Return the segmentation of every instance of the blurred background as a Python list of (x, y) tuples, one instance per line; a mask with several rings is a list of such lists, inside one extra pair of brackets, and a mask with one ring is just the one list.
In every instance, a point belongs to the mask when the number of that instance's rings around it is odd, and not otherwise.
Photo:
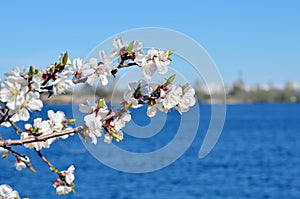
[[(187, 35), (204, 47), (217, 65), (226, 86), (229, 102), (292, 102), (299, 101), (299, 89), (300, 58), (298, 54), (300, 50), (299, 39), (300, 28), (298, 24), (300, 3), (296, 1), (262, 1), (241, 2), (237, 1), (190, 1), (182, 2), (152, 1), (145, 4), (139, 1), (121, 2), (99, 1), (75, 2), (68, 2), (53, 1), (49, 2), (0, 2), (2, 10), (0, 14), (1, 24), (0, 47), (0, 71), (3, 78), (3, 72), (14, 66), (27, 67), (31, 65), (42, 68), (56, 61), (59, 54), (67, 50), (72, 58), (79, 57), (85, 58), (92, 49), (109, 37), (130, 29), (145, 27), (159, 27), (173, 29)], [(200, 97), (207, 99), (205, 87), (200, 80), (192, 79)], [(216, 93), (220, 85), (214, 85)]]

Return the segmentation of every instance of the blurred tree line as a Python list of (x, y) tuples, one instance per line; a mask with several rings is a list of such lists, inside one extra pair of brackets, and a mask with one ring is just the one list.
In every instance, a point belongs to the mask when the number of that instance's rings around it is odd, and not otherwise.
[[(267, 88), (258, 85), (251, 88), (247, 88), (243, 82), (243, 81), (239, 80), (232, 85), (226, 87), (226, 98), (229, 103), (300, 103), (300, 91), (296, 83), (292, 82), (287, 82), (284, 88), (279, 89), (269, 84)], [(195, 88), (197, 97), (203, 102), (210, 103), (211, 97), (204, 85), (200, 83), (196, 83)], [(218, 91), (212, 91), (215, 97), (218, 95)]]

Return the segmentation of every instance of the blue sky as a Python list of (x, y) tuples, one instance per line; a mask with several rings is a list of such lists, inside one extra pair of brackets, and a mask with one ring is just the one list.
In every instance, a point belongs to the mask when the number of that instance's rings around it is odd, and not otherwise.
[(129, 29), (152, 26), (173, 29), (183, 33), (193, 38), (206, 49), (216, 63), (225, 82), (229, 83), (237, 79), (239, 70), (243, 73), (243, 77), (248, 84), (265, 83), (272, 81), (276, 84), (282, 85), (290, 79), (300, 83), (300, 27), (299, 23), (300, 17), (300, 1), (203, 1), (145, 1), (108, 1), (104, 2), (98, 1), (0, 1), (0, 69), (1, 73), (16, 65), (25, 66), (32, 65), (40, 67), (44, 66), (55, 61), (60, 52), (68, 50), (72, 57), (84, 57), (98, 44), (113, 35)]

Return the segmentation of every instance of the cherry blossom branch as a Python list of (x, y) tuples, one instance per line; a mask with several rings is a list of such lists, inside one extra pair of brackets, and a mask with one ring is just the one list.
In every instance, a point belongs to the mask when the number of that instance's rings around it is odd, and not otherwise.
[[(26, 144), (38, 142), (44, 142), (52, 138), (57, 138), (63, 136), (72, 134), (77, 133), (79, 133), (87, 127), (84, 126), (80, 126), (73, 129), (66, 130), (61, 132), (55, 132), (51, 134), (38, 136), (24, 139), (20, 140), (13, 140), (7, 139), (9, 140), (0, 140), (0, 147), (7, 148), (5, 147), (22, 145)], [(110, 120), (118, 114), (115, 112), (111, 112), (111, 113), (101, 119), (101, 122), (106, 122), (104, 121)]]
[(72, 129), (61, 132), (57, 132), (47, 135), (43, 135), (35, 137), (25, 139), (21, 140), (10, 140), (10, 139), (2, 141), (1, 139), (0, 141), (0, 147), (5, 147), (3, 148), (10, 146), (16, 146), (21, 145), (38, 142), (45, 141), (46, 141), (52, 138), (55, 138), (70, 134), (77, 133), (84, 128), (82, 126)]
[(112, 73), (113, 77), (117, 77), (115, 76), (117, 73), (119, 68), (120, 69), (125, 68), (133, 66), (137, 66), (142, 67), (140, 65), (135, 62), (126, 64), (122, 64), (125, 62), (120, 62), (120, 63), (117, 67), (116, 69), (111, 70), (111, 75)]

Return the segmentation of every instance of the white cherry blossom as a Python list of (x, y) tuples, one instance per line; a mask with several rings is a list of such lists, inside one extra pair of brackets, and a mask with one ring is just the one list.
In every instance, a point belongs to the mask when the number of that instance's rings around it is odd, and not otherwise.
[(90, 70), (90, 65), (87, 63), (83, 63), (83, 60), (80, 58), (75, 58), (73, 61), (73, 71), (75, 72), (74, 74), (74, 78), (76, 79), (80, 79), (85, 77), (86, 74), (87, 73), (82, 71)]
[(28, 120), (30, 117), (30, 115), (27, 109), (26, 108), (23, 108), (15, 110), (13, 115), (10, 120), (10, 121), (14, 122), (23, 121), (28, 121)]
[(131, 50), (137, 54), (138, 53), (142, 53), (143, 47), (143, 43), (139, 41), (135, 40), (134, 41), (133, 46), (133, 50)]
[(124, 47), (125, 47), (123, 40), (121, 37), (116, 37), (113, 41), (114, 50), (117, 51), (118, 51)]
[[(123, 51), (127, 50), (127, 47), (129, 47), (125, 45), (123, 39), (120, 37), (116, 37), (113, 41), (114, 50), (111, 53), (112, 58), (114, 56), (115, 56), (119, 55), (120, 51), (125, 50)], [(134, 40), (133, 43), (132, 52), (141, 52), (143, 48), (142, 42), (140, 42), (136, 40)]]
[(8, 150), (2, 147), (0, 147), (0, 154), (4, 154), (8, 153)]
[[(126, 45), (121, 37), (117, 37), (113, 40), (113, 44), (114, 48), (110, 55), (110, 59), (112, 60), (116, 57), (117, 57), (119, 62), (123, 62), (123, 65), (125, 65), (132, 61), (139, 65), (140, 60), (145, 56), (142, 50), (143, 50), (143, 46), (142, 42), (135, 40)], [(116, 67), (114, 67), (110, 69), (116, 69)], [(125, 54), (125, 59), (121, 56), (124, 56)], [(132, 60), (132, 57), (134, 57), (134, 60)]]
[(102, 101), (102, 104), (100, 108), (99, 109), (97, 104), (92, 100), (94, 99), (90, 99), (87, 101), (87, 105), (81, 105), (81, 111), (87, 113), (91, 113), (84, 117), (85, 124), (87, 127), (87, 134), (88, 136), (91, 140), (93, 144), (97, 144), (97, 137), (101, 137), (102, 135), (102, 124), (103, 126), (101, 119), (106, 116), (109, 112), (107, 106), (104, 101), (100, 100)]
[[(53, 133), (53, 132), (48, 121), (42, 121), (42, 119), (41, 118), (37, 118), (34, 120), (34, 124), (33, 128), (30, 124), (26, 124), (25, 127), (28, 130), (34, 131), (40, 135), (47, 135)], [(43, 148), (49, 148), (51, 144), (55, 141), (55, 138), (52, 138), (45, 141), (36, 142), (32, 143), (24, 144), (25, 147), (30, 148), (34, 148), (39, 151), (40, 150)], [(21, 140), (23, 140), (28, 138), (32, 138), (35, 136), (28, 132), (23, 132), (21, 135)]]
[(81, 71), (83, 67), (83, 62), (82, 58), (75, 58), (73, 61), (73, 66), (72, 64), (74, 71)]
[(156, 114), (157, 110), (161, 111), (162, 112), (167, 113), (169, 110), (163, 107), (162, 102), (161, 104), (162, 100), (157, 100), (156, 104), (152, 105), (149, 105), (147, 109), (147, 115), (150, 117), (154, 117)]
[(0, 198), (7, 199), (20, 199), (19, 193), (11, 188), (9, 185), (3, 184), (4, 185), (0, 185)]
[(42, 84), (44, 80), (43, 81), (42, 74), (40, 73), (36, 73), (38, 74), (33, 75), (31, 82), (31, 90), (33, 91), (42, 92), (46, 92), (46, 90), (42, 89)]
[(89, 65), (89, 67), (82, 71), (84, 77), (87, 77), (87, 81), (86, 82), (92, 86), (93, 86), (96, 81), (96, 80), (100, 79), (102, 84), (104, 86), (108, 84), (108, 80), (107, 77), (110, 73), (109, 66), (107, 66), (102, 63), (98, 63), (96, 58), (91, 58), (87, 64)]
[(147, 79), (151, 79), (151, 78), (155, 72), (157, 70), (159, 74), (163, 74), (167, 73), (168, 69), (168, 65), (169, 65), (171, 61), (170, 61), (169, 57), (171, 53), (171, 51), (165, 51), (157, 50), (153, 48), (152, 48), (150, 49), (149, 49), (146, 55), (138, 54), (136, 57), (136, 62), (141, 66), (143, 74)]
[(141, 97), (145, 95), (149, 95), (152, 91), (153, 90), (151, 86), (148, 85), (146, 81), (142, 80), (139, 80), (141, 81), (129, 83), (128, 85), (128, 89), (124, 94), (124, 100), (129, 103), (131, 103), (133, 108), (138, 108), (142, 106), (143, 105), (138, 104), (138, 99), (137, 99), (133, 96), (137, 89), (139, 90), (139, 93)]
[(43, 103), (40, 98), (40, 94), (37, 92), (35, 92), (31, 91), (27, 93), (25, 99), (24, 104), (23, 102), (23, 107), (24, 107), (31, 111), (40, 111), (43, 107)]
[(108, 134), (105, 134), (104, 138), (104, 142), (108, 144), (111, 144), (113, 138), (112, 137), (112, 136), (107, 133)]
[(114, 48), (110, 55), (111, 59), (112, 58), (116, 56), (119, 56), (120, 52), (121, 51), (125, 51), (126, 49), (126, 47), (122, 38), (120, 37), (116, 37), (115, 39), (114, 37), (113, 44)]
[(66, 178), (66, 182), (70, 185), (72, 184), (75, 179), (74, 170), (75, 172), (75, 168), (72, 164), (68, 169), (69, 170), (65, 171), (66, 175), (65, 180)]
[(14, 67), (10, 70), (11, 71), (3, 74), (7, 77), (14, 77), (12, 76), (17, 77), (22, 77), (22, 75), (26, 73), (26, 69), (22, 67), (23, 68), (19, 68), (20, 67), (16, 66)]
[(65, 92), (65, 91), (69, 91), (74, 88), (75, 85), (74, 84), (72, 80), (71, 81), (67, 75), (64, 75), (62, 76), (53, 82), (53, 94), (55, 95), (59, 95)]
[(26, 162), (27, 163), (31, 162), (30, 161), (30, 160), (27, 156), (25, 157), (20, 157), (17, 159), (15, 164), (16, 170), (20, 171), (25, 168), (27, 168)]
[(40, 99), (40, 93), (31, 91), (27, 93), (25, 99), (22, 104), (21, 104), (19, 109), (16, 110), (14, 115), (12, 116), (11, 121), (15, 122), (20, 121), (28, 121), (28, 120), (30, 117), (29, 111), (39, 111), (41, 110), (43, 106), (43, 102)]
[[(64, 130), (70, 130), (71, 128), (64, 125), (64, 122), (67, 120), (64, 112), (60, 111), (57, 111), (56, 114), (53, 110), (49, 110), (48, 112), (48, 116), (49, 120), (48, 121), (50, 125), (50, 129), (54, 132), (62, 132)], [(68, 135), (64, 135), (59, 138), (66, 139), (70, 136)], [(74, 135), (72, 134), (71, 134), (69, 135)]]
[(26, 168), (26, 164), (25, 163), (21, 161), (22, 162), (16, 162), (15, 164), (16, 170), (20, 171), (25, 168)]
[(163, 101), (162, 102), (162, 103), (164, 107), (164, 108), (169, 109), (174, 108), (180, 101), (180, 97), (182, 94), (182, 88), (180, 87), (176, 87), (175, 85), (171, 85), (167, 92), (166, 93)]
[(131, 116), (129, 111), (124, 110), (120, 112), (118, 117), (115, 118), (111, 123), (114, 127), (116, 130), (120, 130), (125, 127), (126, 123), (127, 123), (131, 120)]
[(123, 132), (121, 130), (117, 130), (114, 132), (116, 136), (116, 141), (119, 142), (123, 140)]
[(59, 195), (65, 195), (71, 192), (72, 190), (72, 188), (68, 186), (65, 186), (61, 185), (57, 187), (56, 188), (56, 193)]
[(64, 127), (63, 123), (66, 119), (66, 117), (64, 113), (65, 112), (59, 111), (56, 112), (56, 114), (53, 110), (49, 110), (48, 113), (49, 122), (50, 128), (51, 130), (56, 132), (60, 132), (62, 131)]
[(101, 50), (97, 53), (99, 54), (100, 62), (104, 65), (108, 67), (111, 66), (112, 62), (113, 62), (112, 58), (106, 55), (105, 51)]
[(64, 195), (70, 193), (73, 189), (73, 182), (75, 179), (74, 170), (75, 172), (75, 168), (72, 164), (68, 169), (68, 170), (60, 172), (60, 175), (63, 176), (63, 179), (59, 178), (58, 180), (57, 178), (57, 185), (55, 185), (56, 189), (56, 193), (60, 195)]
[(85, 123), (88, 128), (87, 132), (88, 134), (88, 136), (93, 144), (97, 144), (97, 137), (101, 137), (102, 135), (102, 123), (101, 121), (102, 117), (98, 115), (97, 117), (94, 112), (93, 114), (86, 115), (84, 118)]
[(11, 127), (11, 123), (9, 122), (4, 122), (0, 124), (0, 126), (3, 126), (7, 128)]
[(80, 104), (79, 107), (80, 112), (85, 113), (89, 113), (89, 114), (95, 111), (97, 107), (97, 105), (95, 101), (95, 98), (88, 98), (87, 100), (87, 104)]
[(190, 107), (194, 106), (196, 102), (195, 94), (195, 90), (192, 88), (188, 88), (188, 89), (184, 91), (184, 93), (180, 98), (180, 100), (178, 104), (175, 108), (181, 113), (183, 112), (187, 112), (188, 111)]
[(151, 79), (156, 70), (156, 64), (153, 62), (148, 62), (148, 61), (142, 64), (142, 72), (145, 78), (146, 77), (147, 79)]
[(17, 109), (24, 103), (25, 99), (25, 95), (28, 91), (28, 87), (26, 86), (24, 86), (16, 81), (8, 81), (8, 80), (1, 83), (0, 97), (0, 101), (8, 104), (5, 105), (11, 110), (15, 110)]

